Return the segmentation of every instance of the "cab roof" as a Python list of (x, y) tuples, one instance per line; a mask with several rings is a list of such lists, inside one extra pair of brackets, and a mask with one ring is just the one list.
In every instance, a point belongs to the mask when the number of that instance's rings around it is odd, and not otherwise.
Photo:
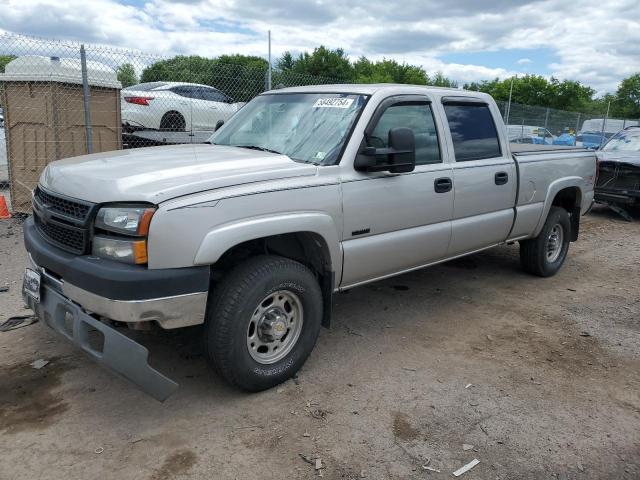
[(402, 84), (382, 83), (378, 84), (339, 84), (317, 85), (290, 87), (279, 89), (274, 89), (264, 93), (267, 94), (296, 93), (341, 93), (356, 94), (373, 95), (377, 93), (401, 94), (405, 93), (410, 94), (431, 93), (439, 96), (468, 97), (483, 98), (490, 97), (485, 93), (452, 88)]

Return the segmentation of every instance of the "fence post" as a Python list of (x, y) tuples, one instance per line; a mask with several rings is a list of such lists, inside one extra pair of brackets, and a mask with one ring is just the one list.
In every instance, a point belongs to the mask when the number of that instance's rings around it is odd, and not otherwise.
[(546, 143), (545, 137), (546, 139), (546, 134), (548, 123), (550, 108), (546, 108), (545, 121), (544, 126), (543, 139), (543, 143)]
[(271, 90), (272, 88), (272, 68), (271, 47), (271, 32), (269, 29), (268, 34), (268, 71), (267, 86), (267, 90)]
[(601, 135), (601, 139), (600, 146), (602, 146), (604, 142), (606, 123), (607, 123), (610, 107), (610, 102), (608, 102), (605, 118), (603, 119)]
[(90, 107), (90, 96), (86, 60), (86, 54), (84, 44), (80, 45), (81, 68), (83, 91), (84, 115), (85, 127), (86, 131), (87, 151), (89, 154), (93, 153), (93, 134)]

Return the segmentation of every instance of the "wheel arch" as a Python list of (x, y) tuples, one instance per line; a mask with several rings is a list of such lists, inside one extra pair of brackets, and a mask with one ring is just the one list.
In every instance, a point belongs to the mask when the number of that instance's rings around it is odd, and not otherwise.
[(328, 327), (330, 322), (331, 301), (335, 285), (339, 284), (342, 267), (342, 253), (336, 227), (332, 218), (325, 214), (313, 212), (304, 212), (279, 216), (248, 219), (217, 227), (206, 235), (197, 252), (194, 263), (198, 265), (211, 265), (213, 282), (222, 276), (232, 267), (252, 256), (268, 253), (292, 259), (305, 265), (316, 274), (323, 293), (324, 305), (323, 325)]
[(565, 209), (570, 214), (572, 228), (571, 237), (572, 241), (576, 241), (578, 234), (580, 213), (584, 194), (581, 185), (584, 180), (580, 177), (568, 177), (556, 181), (550, 184), (545, 200), (542, 214), (534, 232), (533, 237), (537, 236), (542, 229), (552, 206), (559, 206)]
[(171, 108), (162, 114), (160, 118), (159, 129), (168, 128), (165, 126), (163, 127), (166, 118), (170, 115), (178, 115), (182, 118), (184, 122), (184, 126), (185, 130), (189, 128), (189, 124), (190, 126), (188, 115), (186, 115), (184, 111), (176, 108)]

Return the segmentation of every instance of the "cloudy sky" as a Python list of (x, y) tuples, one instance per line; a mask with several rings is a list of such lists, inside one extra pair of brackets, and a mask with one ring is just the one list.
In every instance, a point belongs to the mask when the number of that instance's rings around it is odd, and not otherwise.
[(341, 47), (354, 59), (361, 55), (376, 59), (386, 57), (421, 65), (429, 72), (439, 71), (461, 82), (528, 73), (578, 80), (592, 86), (600, 93), (614, 91), (621, 78), (640, 71), (640, 0), (574, 1), (554, 0), (538, 1), (512, 0), (404, 0), (395, 6), (388, 0), (181, 0), (0, 0), (0, 31), (131, 48), (159, 55), (196, 54), (213, 56), (229, 52), (267, 56), (266, 30), (271, 29), (273, 54), (277, 56), (286, 50), (301, 52), (322, 44), (332, 48)]

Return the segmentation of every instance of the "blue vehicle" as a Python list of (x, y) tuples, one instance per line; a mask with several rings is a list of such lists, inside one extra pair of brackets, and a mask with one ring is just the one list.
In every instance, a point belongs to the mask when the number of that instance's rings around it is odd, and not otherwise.
[(618, 132), (628, 127), (638, 125), (637, 121), (614, 119), (594, 118), (596, 119), (589, 119), (584, 121), (581, 131), (578, 132), (577, 140), (577, 146), (581, 146), (590, 149), (598, 149), (602, 146), (612, 137)]
[(553, 145), (576, 146), (576, 137), (569, 128), (564, 128), (562, 134), (555, 138), (552, 143)]

